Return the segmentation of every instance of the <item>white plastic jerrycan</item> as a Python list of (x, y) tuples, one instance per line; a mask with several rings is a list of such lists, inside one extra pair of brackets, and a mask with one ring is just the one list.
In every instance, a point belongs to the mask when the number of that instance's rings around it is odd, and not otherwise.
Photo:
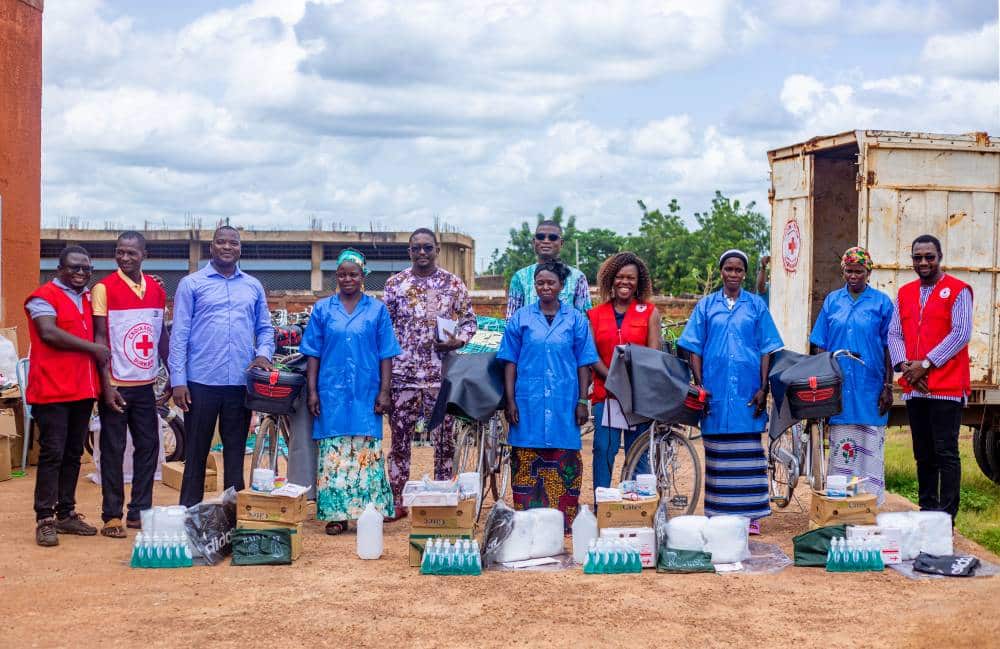
[(574, 561), (582, 565), (587, 558), (588, 550), (591, 540), (598, 539), (598, 526), (596, 518), (586, 504), (582, 504), (572, 526), (572, 540)]
[(359, 518), (357, 525), (357, 553), (360, 559), (370, 560), (379, 559), (383, 552), (383, 515), (377, 511), (372, 503), (368, 503), (364, 511)]

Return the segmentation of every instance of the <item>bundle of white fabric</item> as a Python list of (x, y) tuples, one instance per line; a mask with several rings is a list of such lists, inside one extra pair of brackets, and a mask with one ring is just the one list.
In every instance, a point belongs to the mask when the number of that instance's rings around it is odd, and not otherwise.
[(749, 518), (739, 516), (721, 515), (709, 518), (703, 530), (705, 541), (704, 551), (712, 554), (712, 564), (733, 563), (742, 561), (751, 557), (748, 545), (749, 527)]
[(503, 563), (555, 556), (564, 552), (564, 519), (561, 511), (550, 508), (540, 508), (514, 512), (513, 531), (500, 548), (497, 560)]

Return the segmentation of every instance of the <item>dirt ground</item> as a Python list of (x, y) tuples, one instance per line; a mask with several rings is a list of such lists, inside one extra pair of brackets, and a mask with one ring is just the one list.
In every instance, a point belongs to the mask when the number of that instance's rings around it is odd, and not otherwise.
[[(577, 570), (558, 573), (489, 572), (479, 577), (428, 577), (407, 566), (407, 521), (386, 525), (386, 552), (380, 561), (362, 561), (355, 556), (355, 534), (327, 537), (320, 522), (307, 522), (303, 555), (293, 566), (249, 567), (216, 566), (177, 570), (134, 570), (127, 567), (132, 542), (105, 538), (62, 536), (56, 549), (35, 546), (32, 503), (33, 471), (28, 476), (0, 483), (0, 647), (120, 647), (269, 646), (283, 649), (314, 646), (363, 647), (504, 647), (509, 646), (636, 647), (926, 647), (1000, 647), (999, 578), (911, 581), (892, 571), (879, 574), (829, 574), (821, 569), (790, 567), (774, 575), (660, 575), (649, 569), (640, 575), (588, 576)], [(807, 528), (807, 514), (795, 504), (763, 521), (763, 541), (777, 543), (791, 557), (791, 537)], [(81, 477), (77, 509), (99, 523), (100, 488)], [(957, 548), (999, 564), (1000, 559), (970, 541), (957, 538)], [(421, 447), (414, 452), (414, 476), (431, 466), (431, 450)], [(179, 493), (157, 483), (154, 500), (159, 504), (175, 504)], [(906, 509), (910, 503), (892, 495), (885, 509)], [(584, 458), (589, 462), (590, 448), (585, 441)]]

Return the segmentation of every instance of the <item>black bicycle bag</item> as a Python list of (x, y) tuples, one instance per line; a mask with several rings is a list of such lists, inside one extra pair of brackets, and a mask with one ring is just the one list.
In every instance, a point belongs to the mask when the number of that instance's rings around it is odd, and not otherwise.
[(306, 381), (305, 375), (301, 373), (275, 370), (270, 371), (254, 367), (247, 372), (247, 388), (245, 404), (248, 409), (259, 412), (280, 415), (290, 414), (294, 411), (293, 404), (298, 397)]
[(797, 420), (827, 418), (839, 414), (842, 410), (842, 392), (843, 376), (838, 362), (829, 352), (803, 358), (780, 373), (778, 379), (785, 387), (785, 395), (791, 415)]

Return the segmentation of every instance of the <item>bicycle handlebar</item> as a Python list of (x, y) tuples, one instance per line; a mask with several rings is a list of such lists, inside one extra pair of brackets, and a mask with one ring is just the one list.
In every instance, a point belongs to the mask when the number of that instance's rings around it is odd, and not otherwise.
[(845, 349), (841, 349), (831, 352), (834, 358), (838, 358), (841, 356), (845, 356), (850, 359), (860, 363), (863, 365), (866, 365), (861, 357), (859, 352), (849, 350)]

